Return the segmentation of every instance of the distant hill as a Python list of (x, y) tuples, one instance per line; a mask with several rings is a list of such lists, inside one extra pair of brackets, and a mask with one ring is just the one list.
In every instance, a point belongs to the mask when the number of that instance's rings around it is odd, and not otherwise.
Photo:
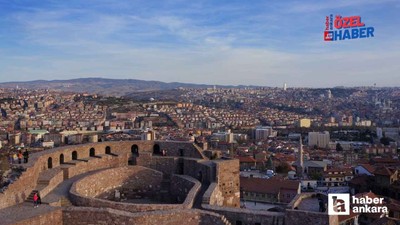
[[(78, 78), (80, 79), (62, 80), (40, 80), (21, 82), (12, 82), (0, 83), (0, 88), (16, 88), (16, 87), (28, 89), (47, 89), (63, 91), (96, 93), (98, 94), (107, 95), (122, 96), (130, 93), (148, 91), (169, 90), (181, 87), (190, 88), (205, 88), (212, 87), (212, 85), (199, 84), (183, 83), (173, 82), (169, 83), (157, 81), (148, 81), (132, 79), (116, 79), (94, 78)], [(223, 86), (226, 87), (234, 87), (232, 86)]]

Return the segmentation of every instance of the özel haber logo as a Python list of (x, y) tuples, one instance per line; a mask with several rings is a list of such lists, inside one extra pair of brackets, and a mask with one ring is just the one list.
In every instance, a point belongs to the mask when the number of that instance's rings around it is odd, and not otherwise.
[(334, 20), (333, 18), (333, 14), (325, 17), (325, 22), (324, 41), (334, 41), (352, 39), (367, 38), (374, 37), (374, 31), (375, 31), (374, 27), (366, 27), (364, 22), (362, 22), (361, 16), (353, 16), (343, 17), (340, 15), (336, 15)]
[(349, 215), (350, 213), (350, 195), (348, 194), (328, 194), (328, 214), (331, 215)]

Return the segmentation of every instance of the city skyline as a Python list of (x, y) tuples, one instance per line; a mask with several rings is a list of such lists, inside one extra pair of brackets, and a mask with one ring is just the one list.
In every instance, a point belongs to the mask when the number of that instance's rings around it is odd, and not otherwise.
[[(400, 5), (397, 1), (347, 1), (327, 2), (309, 1), (300, 3), (295, 1), (279, 2), (258, 1), (247, 4), (240, 2), (221, 2), (215, 3), (208, 1), (186, 3), (182, 1), (154, 2), (146, 2), (138, 1), (133, 4), (127, 1), (113, 2), (105, 0), (92, 5), (78, 1), (61, 2), (43, 1), (39, 3), (22, 2), (0, 3), (0, 11), (3, 16), (0, 20), (0, 65), (0, 82), (40, 80), (65, 80), (86, 77), (151, 80), (216, 85), (250, 85), (280, 87), (285, 83), (292, 87), (374, 86), (400, 86), (399, 72), (400, 66), (396, 61), (400, 54), (398, 45), (399, 31), (393, 28), (400, 20), (397, 16)], [(367, 26), (375, 26), (375, 38), (361, 39), (336, 42), (323, 42), (323, 33), (325, 26), (325, 17), (330, 14), (348, 16), (359, 15)]]

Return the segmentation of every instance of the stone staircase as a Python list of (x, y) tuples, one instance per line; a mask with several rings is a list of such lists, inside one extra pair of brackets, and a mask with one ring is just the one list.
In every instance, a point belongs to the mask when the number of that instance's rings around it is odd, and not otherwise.
[(221, 217), (221, 219), (225, 225), (232, 225), (223, 214)]
[(163, 180), (161, 181), (161, 185), (159, 193), (160, 195), (160, 201), (165, 202), (170, 202), (171, 198), (169, 192), (170, 194), (170, 176), (164, 173), (163, 176)]
[(33, 190), (25, 201), (25, 202), (29, 202), (33, 203), (33, 197), (35, 194), (36, 193), (40, 192), (37, 190)]
[(64, 197), (61, 197), (60, 202), (61, 207), (66, 207), (73, 206), (73, 205), (68, 198)]

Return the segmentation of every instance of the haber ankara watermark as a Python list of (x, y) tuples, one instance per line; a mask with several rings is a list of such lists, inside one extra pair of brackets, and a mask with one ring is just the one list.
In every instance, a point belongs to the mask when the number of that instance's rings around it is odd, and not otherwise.
[(351, 199), (349, 194), (328, 194), (328, 215), (350, 215), (350, 213), (375, 213), (388, 214), (388, 207), (384, 205), (384, 198), (380, 197), (369, 197), (368, 195), (356, 197), (357, 196), (352, 196)]

